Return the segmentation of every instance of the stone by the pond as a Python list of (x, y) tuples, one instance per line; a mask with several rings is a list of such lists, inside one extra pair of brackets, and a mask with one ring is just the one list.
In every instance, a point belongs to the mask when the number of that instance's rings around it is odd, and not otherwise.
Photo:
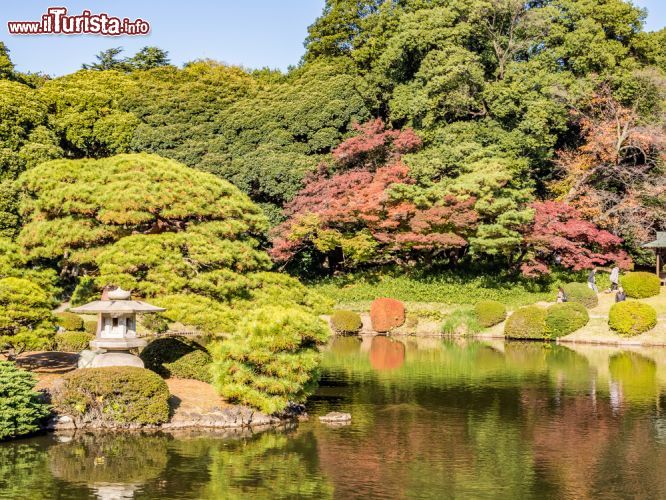
[(162, 429), (205, 428), (224, 428), (247, 427), (261, 427), (279, 424), (281, 421), (276, 417), (267, 415), (244, 406), (230, 406), (223, 409), (217, 409), (213, 411), (200, 413), (198, 412), (176, 412), (171, 421), (162, 425)]
[(74, 420), (71, 416), (65, 415), (57, 415), (50, 418), (45, 426), (47, 430), (59, 431), (66, 430), (73, 430), (77, 428), (76, 424)]
[(350, 422), (352, 418), (351, 414), (342, 412), (331, 412), (327, 414), (319, 417), (319, 421), (327, 423), (337, 423)]

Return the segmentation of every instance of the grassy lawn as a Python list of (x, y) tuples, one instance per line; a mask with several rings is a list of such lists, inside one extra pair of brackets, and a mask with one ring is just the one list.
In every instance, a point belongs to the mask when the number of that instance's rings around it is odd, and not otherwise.
[[(408, 274), (383, 270), (385, 271), (359, 273), (324, 279), (309, 284), (310, 287), (335, 301), (338, 308), (346, 308), (359, 311), (367, 311), (372, 300), (379, 297), (390, 297), (406, 302), (408, 309), (438, 309), (444, 312), (453, 310), (460, 305), (473, 305), (482, 300), (498, 300), (511, 309), (538, 302), (555, 300), (557, 287), (562, 283), (574, 281), (585, 281), (584, 275), (555, 275), (546, 281), (536, 281), (508, 276), (500, 271), (489, 271), (484, 274), (473, 274), (450, 271), (435, 273), (418, 273)], [(598, 280), (600, 289), (608, 286), (607, 273), (600, 273)]]

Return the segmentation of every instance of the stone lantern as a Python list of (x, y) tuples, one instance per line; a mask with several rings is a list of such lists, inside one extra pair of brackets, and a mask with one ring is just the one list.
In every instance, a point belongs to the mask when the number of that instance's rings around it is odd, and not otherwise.
[(130, 353), (131, 349), (143, 347), (148, 343), (143, 339), (136, 336), (136, 314), (162, 312), (167, 310), (141, 301), (131, 300), (131, 292), (119, 288), (109, 291), (105, 290), (101, 299), (70, 310), (79, 314), (98, 314), (96, 338), (89, 343), (91, 347), (95, 352), (106, 351), (100, 354), (93, 355), (92, 359), (85, 360), (81, 357), (79, 367), (132, 366), (144, 368), (143, 361), (137, 356)]

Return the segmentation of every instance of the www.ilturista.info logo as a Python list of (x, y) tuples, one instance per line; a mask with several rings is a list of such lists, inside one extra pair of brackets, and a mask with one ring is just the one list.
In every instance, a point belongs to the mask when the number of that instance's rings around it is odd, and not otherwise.
[(80, 15), (67, 15), (67, 9), (63, 7), (50, 7), (42, 17), (40, 21), (8, 21), (7, 25), (10, 34), (23, 35), (62, 34), (66, 35), (87, 34), (93, 34), (107, 36), (134, 35), (147, 35), (150, 31), (149, 23), (139, 18), (133, 21), (127, 18), (120, 19), (104, 13), (94, 14), (85, 9)]

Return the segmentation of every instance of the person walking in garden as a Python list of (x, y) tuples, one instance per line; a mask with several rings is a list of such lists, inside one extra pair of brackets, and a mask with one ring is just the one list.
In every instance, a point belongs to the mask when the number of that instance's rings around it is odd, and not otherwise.
[(587, 279), (588, 287), (591, 289), (596, 293), (598, 293), (598, 289), (596, 285), (596, 268), (593, 268), (590, 272), (588, 276), (588, 281)]
[(563, 288), (562, 287), (558, 287), (558, 292), (556, 302), (559, 303), (563, 303), (568, 302), (568, 298)]
[(620, 271), (618, 267), (614, 266), (611, 271), (610, 276), (610, 282), (611, 284), (610, 291), (613, 291), (618, 290), (619, 284), (619, 277)]
[(615, 301), (616, 303), (626, 301), (626, 293), (625, 293), (623, 288), (621, 287), (619, 287), (617, 292), (615, 296)]

